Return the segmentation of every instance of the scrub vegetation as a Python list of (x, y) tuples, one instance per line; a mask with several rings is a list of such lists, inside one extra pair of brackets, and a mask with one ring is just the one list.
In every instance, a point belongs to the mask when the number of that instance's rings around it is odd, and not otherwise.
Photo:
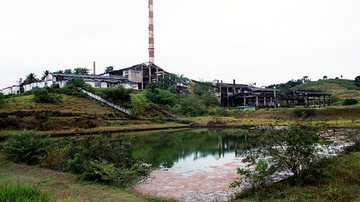
[(120, 186), (123, 187), (130, 186), (140, 178), (148, 175), (151, 168), (140, 159), (133, 158), (130, 147), (131, 143), (123, 141), (117, 141), (111, 138), (93, 137), (84, 138), (79, 140), (60, 141), (60, 142), (49, 141), (46, 137), (40, 136), (32, 131), (25, 131), (12, 136), (4, 143), (3, 148), (6, 156), (14, 161), (34, 165), (41, 166), (55, 170), (77, 174), (81, 179)]
[(49, 202), (51, 201), (48, 195), (39, 190), (37, 187), (33, 186), (17, 184), (14, 185), (10, 184), (3, 184), (5, 185), (0, 184), (0, 201), (7, 202), (13, 202), (11, 201), (18, 202), (24, 201), (29, 202)]

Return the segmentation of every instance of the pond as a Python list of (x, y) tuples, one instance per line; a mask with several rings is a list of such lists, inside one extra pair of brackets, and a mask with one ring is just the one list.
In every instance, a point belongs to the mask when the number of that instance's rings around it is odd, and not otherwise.
[(171, 131), (164, 131), (147, 135), (134, 136), (132, 141), (133, 155), (136, 157), (140, 157), (145, 159), (145, 161), (159, 168), (171, 168), (173, 172), (185, 173), (210, 171), (216, 166), (221, 166), (234, 161), (234, 159), (240, 155), (242, 151), (247, 150), (252, 147), (252, 141), (248, 136), (248, 131), (242, 130), (208, 130), (201, 129), (199, 130)]

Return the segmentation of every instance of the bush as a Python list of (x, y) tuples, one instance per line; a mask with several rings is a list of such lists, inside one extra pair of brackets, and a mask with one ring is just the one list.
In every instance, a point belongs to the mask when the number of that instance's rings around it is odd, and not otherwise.
[(113, 163), (109, 163), (108, 161), (102, 159), (100, 160), (96, 160), (90, 161), (85, 163), (84, 172), (82, 173), (82, 177), (83, 179), (97, 182), (110, 183), (114, 182), (116, 181), (116, 177), (118, 172), (117, 169)]
[(303, 108), (299, 109), (294, 109), (294, 111), (293, 111), (295, 116), (299, 118), (310, 118), (314, 116), (315, 116), (316, 110), (314, 109), (308, 109)]
[(23, 162), (31, 165), (39, 163), (41, 158), (45, 155), (49, 144), (48, 140), (41, 136), (36, 134), (32, 131), (23, 131), (10, 136), (8, 140), (3, 144), (4, 151), (9, 158), (16, 162)]
[(1, 93), (0, 94), (0, 108), (5, 102), (5, 95)]
[(132, 110), (135, 116), (146, 116), (146, 112), (150, 107), (150, 102), (147, 98), (144, 92), (137, 94), (130, 94), (131, 100)]
[[(261, 145), (265, 145), (260, 149), (248, 151), (245, 155), (246, 155), (245, 161), (261, 167), (253, 171), (249, 169), (239, 169), (237, 173), (247, 176), (252, 184), (252, 188), (256, 189), (265, 185), (270, 181), (271, 182), (271, 176), (276, 173), (289, 170), (294, 174), (290, 179), (291, 184), (302, 184), (310, 178), (315, 178), (304, 171), (314, 166), (318, 161), (320, 157), (316, 153), (320, 150), (317, 146), (320, 140), (320, 138), (317, 132), (319, 128), (302, 125), (294, 125), (286, 130), (278, 130), (258, 131), (260, 132), (257, 144)], [(231, 185), (236, 186), (241, 185), (242, 181), (236, 181)], [(266, 157), (265, 159), (258, 161), (257, 159)]]
[(10, 185), (4, 184), (6, 185), (0, 185), (0, 201), (3, 202), (13, 202), (11, 201), (18, 202), (22, 201), (31, 202), (47, 202), (51, 201), (49, 197), (44, 193), (40, 191), (37, 187), (17, 184), (18, 185)]
[(360, 76), (357, 76), (355, 79), (355, 83), (357, 87), (360, 87)]
[(90, 92), (94, 92), (94, 89), (82, 79), (80, 78), (75, 78), (68, 81), (67, 82), (63, 89), (63, 92), (68, 95), (76, 96), (80, 96), (81, 97), (85, 95), (79, 91), (78, 88), (81, 88)]
[(105, 89), (102, 93), (103, 94), (103, 98), (109, 100), (113, 102), (125, 103), (130, 101), (130, 96), (131, 90), (127, 89), (126, 90), (123, 86), (119, 86), (114, 88), (109, 88)]
[(358, 100), (354, 99), (345, 99), (343, 103), (344, 106), (354, 105), (358, 104)]
[(57, 104), (62, 102), (62, 96), (58, 94), (51, 93), (45, 88), (36, 88), (32, 90), (32, 94), (34, 95), (34, 101), (38, 103), (48, 103)]
[(79, 140), (67, 140), (52, 146), (47, 155), (43, 160), (43, 165), (55, 169), (61, 169), (58, 171), (67, 171), (79, 175), (82, 179), (92, 181), (116, 185), (126, 187), (137, 181), (140, 177), (148, 175), (150, 171), (150, 167), (146, 167), (144, 163), (141, 159), (136, 159), (132, 157), (131, 143), (126, 141), (117, 140), (110, 138), (91, 137)]
[[(182, 95), (179, 102), (179, 105), (175, 105), (172, 110), (173, 112), (176, 111), (180, 114), (191, 117), (198, 116), (205, 114), (207, 111), (207, 107), (204, 103), (200, 96), (193, 94), (189, 94), (187, 95)], [(174, 109), (176, 106), (176, 110)]]

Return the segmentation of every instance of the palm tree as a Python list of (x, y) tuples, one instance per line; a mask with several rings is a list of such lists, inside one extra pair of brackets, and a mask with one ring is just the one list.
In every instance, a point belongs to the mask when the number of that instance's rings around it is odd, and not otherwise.
[(41, 80), (44, 81), (48, 76), (50, 72), (47, 70), (45, 70), (42, 76)]
[(32, 83), (37, 82), (36, 75), (33, 73), (31, 73), (27, 75), (25, 81), (24, 79), (24, 84), (28, 84)]

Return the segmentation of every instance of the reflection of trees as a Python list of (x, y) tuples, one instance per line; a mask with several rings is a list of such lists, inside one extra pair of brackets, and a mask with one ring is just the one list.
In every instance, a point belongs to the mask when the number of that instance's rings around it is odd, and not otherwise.
[(174, 163), (191, 155), (194, 155), (194, 160), (206, 157), (210, 155), (215, 156), (218, 158), (222, 158), (226, 153), (233, 152), (237, 155), (246, 149), (251, 147), (250, 141), (246, 141), (245, 136), (246, 131), (240, 130), (189, 130), (191, 131), (171, 132), (166, 132), (156, 133), (146, 136), (136, 137), (133, 145), (134, 155), (145, 158), (147, 161), (155, 166), (172, 167)]

